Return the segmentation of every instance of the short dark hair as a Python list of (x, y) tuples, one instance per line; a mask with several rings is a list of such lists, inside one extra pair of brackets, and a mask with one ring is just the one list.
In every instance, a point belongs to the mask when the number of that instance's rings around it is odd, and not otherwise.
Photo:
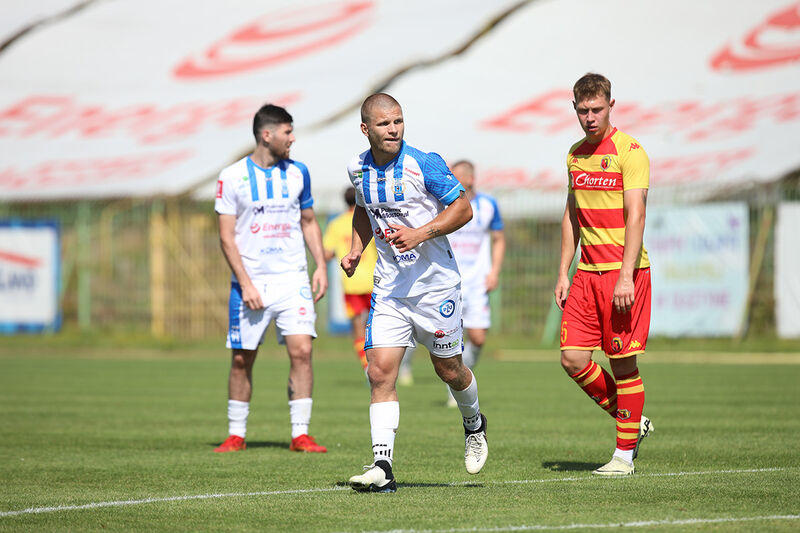
[(349, 207), (354, 207), (356, 204), (356, 193), (354, 187), (350, 187), (345, 190), (344, 197), (345, 201)]
[(591, 99), (598, 96), (604, 96), (609, 102), (611, 99), (611, 82), (603, 75), (595, 73), (587, 73), (576, 82), (573, 88), (573, 92), (576, 103), (587, 99)]
[(260, 135), (264, 127), (287, 123), (291, 124), (293, 120), (292, 116), (282, 107), (270, 104), (264, 104), (256, 113), (253, 122), (253, 133), (257, 143), (260, 141)]

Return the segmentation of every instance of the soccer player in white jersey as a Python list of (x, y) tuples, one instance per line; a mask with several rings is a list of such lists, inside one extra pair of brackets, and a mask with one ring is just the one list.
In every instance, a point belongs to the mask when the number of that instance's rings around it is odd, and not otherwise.
[[(290, 361), (288, 396), (292, 438), (289, 450), (307, 452), (327, 452), (308, 433), (312, 407), (312, 338), (316, 337), (314, 304), (325, 295), (328, 284), (320, 229), (314, 213), (308, 168), (300, 162), (289, 159), (290, 148), (295, 140), (291, 116), (284, 108), (267, 104), (255, 114), (253, 128), (256, 144), (253, 153), (222, 170), (219, 177), (215, 206), (219, 219), (221, 247), (232, 272), (227, 345), (232, 351), (228, 406), (229, 436), (214, 452), (231, 452), (245, 449), (246, 428), (252, 389), (252, 371), (259, 345), (270, 322), (274, 320), (278, 342), (286, 345)], [(316, 264), (309, 286), (305, 246), (307, 246)]]
[[(476, 365), (485, 342), (490, 323), (489, 293), (498, 287), (505, 250), (504, 226), (496, 200), (489, 195), (475, 191), (474, 165), (465, 159), (452, 164), (452, 173), (464, 187), (472, 208), (473, 216), (470, 222), (448, 236), (462, 276), (463, 322), (467, 337), (462, 358), (465, 364), (472, 370)], [(451, 395), (448, 404), (455, 406), (455, 401)]]
[(461, 362), (462, 342), (460, 274), (446, 235), (470, 221), (472, 212), (464, 190), (438, 154), (422, 152), (403, 142), (404, 125), (402, 109), (393, 97), (379, 92), (367, 98), (361, 106), (361, 129), (371, 148), (352, 159), (346, 170), (357, 194), (351, 251), (341, 259), (341, 265), (348, 277), (355, 272), (363, 249), (374, 236), (378, 253), (374, 274), (374, 287), (365, 341), (371, 390), (370, 421), (374, 460), (364, 473), (350, 478), (350, 485), (358, 491), (396, 492), (396, 484), (392, 469), (395, 435), (399, 425), (399, 404), (395, 385), (404, 349), (418, 341), (427, 346), (436, 374), (450, 386), (462, 415), (465, 432), (465, 467), (471, 475), (480, 472), (488, 456), (485, 416), (480, 412), (476, 379), (470, 369)]

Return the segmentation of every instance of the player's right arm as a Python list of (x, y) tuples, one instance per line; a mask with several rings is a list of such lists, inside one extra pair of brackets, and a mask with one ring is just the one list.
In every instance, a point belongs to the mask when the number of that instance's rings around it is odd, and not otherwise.
[(372, 229), (368, 214), (363, 206), (357, 204), (354, 209), (352, 227), (352, 240), (350, 252), (342, 258), (340, 265), (348, 277), (352, 277), (359, 262), (363, 251), (369, 243), (372, 238)]
[(253, 284), (245, 269), (239, 250), (236, 244), (235, 237), (236, 216), (227, 214), (219, 214), (219, 227), (221, 247), (224, 255), (242, 290), (242, 297), (243, 301), (250, 309), (255, 310), (264, 308), (262, 300), (259, 292)]
[(568, 194), (567, 200), (561, 226), (561, 251), (557, 282), (556, 283), (554, 293), (556, 303), (562, 311), (565, 305), (570, 286), (569, 273), (569, 269), (573, 260), (576, 251), (580, 236), (575, 204), (575, 199), (573, 194)]

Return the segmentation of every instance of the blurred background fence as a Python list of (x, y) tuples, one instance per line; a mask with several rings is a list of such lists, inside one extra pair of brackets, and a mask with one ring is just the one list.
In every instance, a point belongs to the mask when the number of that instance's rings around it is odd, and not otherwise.
[[(212, 202), (199, 202), (187, 197), (98, 201), (23, 203), (0, 203), (0, 218), (23, 219), (57, 219), (61, 225), (62, 260), (60, 298), (64, 325), (85, 330), (114, 330), (147, 333), (157, 338), (198, 339), (222, 338), (226, 331), (230, 271), (219, 248), (217, 224)], [(526, 334), (534, 344), (555, 342), (559, 316), (552, 302), (552, 288), (559, 259), (560, 219), (528, 217), (506, 219), (507, 252), (500, 288), (492, 297), (495, 332)], [(732, 193), (717, 200), (748, 202), (750, 222), (750, 276), (746, 324), (742, 334), (775, 334), (774, 267), (774, 234), (776, 206), (783, 201), (800, 200), (800, 181), (795, 174), (782, 181)], [(324, 298), (319, 308), (319, 331), (325, 331), (327, 302)], [(327, 217), (318, 212), (322, 226)]]

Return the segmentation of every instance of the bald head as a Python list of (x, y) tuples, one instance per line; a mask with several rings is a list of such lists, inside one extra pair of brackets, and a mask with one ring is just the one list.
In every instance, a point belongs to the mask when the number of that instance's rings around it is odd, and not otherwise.
[(370, 119), (374, 117), (375, 110), (388, 110), (396, 107), (400, 107), (400, 104), (391, 96), (385, 93), (377, 93), (367, 97), (363, 103), (360, 110), (362, 123), (368, 123)]
[(451, 165), (451, 171), (456, 178), (464, 187), (470, 197), (474, 195), (474, 183), (475, 179), (474, 172), (474, 167), (473, 163), (467, 160), (459, 160)]

